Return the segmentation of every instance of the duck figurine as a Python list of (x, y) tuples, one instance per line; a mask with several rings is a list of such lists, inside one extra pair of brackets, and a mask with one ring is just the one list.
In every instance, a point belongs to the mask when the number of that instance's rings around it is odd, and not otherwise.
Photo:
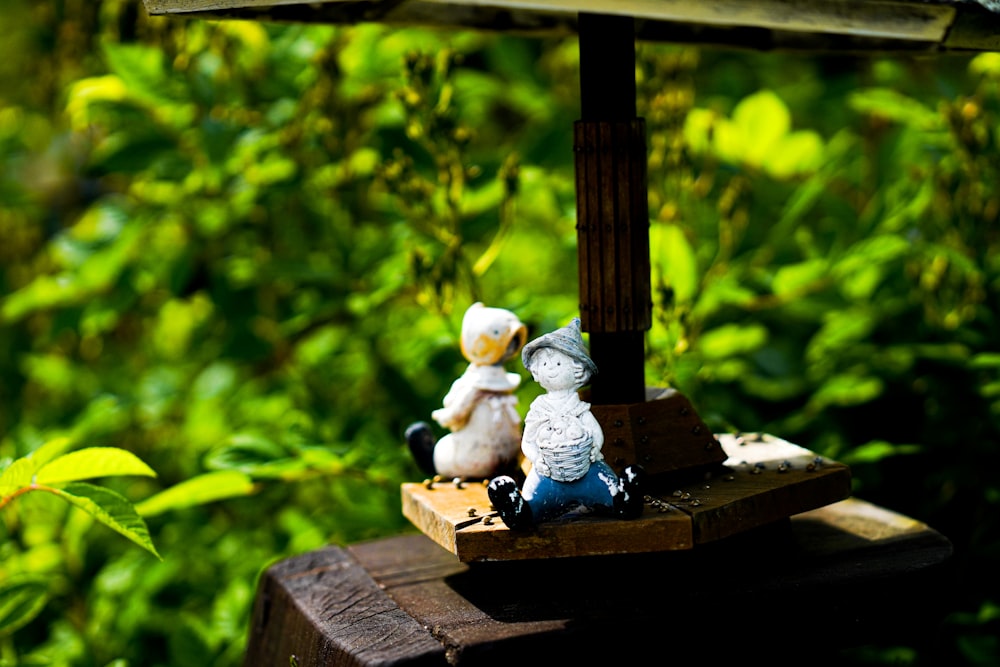
[(521, 461), (521, 417), (517, 410), (518, 401), (514, 393), (521, 383), (521, 375), (505, 370), (504, 363), (517, 355), (527, 341), (527, 328), (511, 311), (477, 302), (469, 307), (463, 317), (460, 341), (461, 352), (469, 364), (462, 376), (455, 380), (445, 397), (441, 408), (434, 411), (431, 416), (436, 423), (451, 431), (438, 440), (428, 422), (416, 422), (406, 429), (405, 438), (415, 462), (425, 474), (465, 480), (488, 479), (503, 473), (517, 475)]

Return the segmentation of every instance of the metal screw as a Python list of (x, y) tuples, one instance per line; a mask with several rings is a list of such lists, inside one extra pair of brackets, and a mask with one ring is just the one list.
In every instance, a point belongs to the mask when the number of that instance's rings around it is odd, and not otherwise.
[(423, 484), (428, 490), (433, 489), (433, 486), (434, 482), (429, 478), (424, 480)]
[(460, 489), (464, 488), (464, 484), (461, 478), (460, 477), (456, 477), (452, 480), (456, 488)]
[(482, 522), (485, 525), (492, 525), (493, 521), (491, 516), (485, 516)]
[(477, 511), (474, 507), (470, 507), (467, 511), (469, 517), (475, 517), (477, 513)]

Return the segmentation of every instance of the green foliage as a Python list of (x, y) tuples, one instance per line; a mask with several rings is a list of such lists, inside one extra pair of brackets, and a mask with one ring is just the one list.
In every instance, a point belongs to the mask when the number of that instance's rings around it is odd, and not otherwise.
[[(0, 525), (0, 657), (9, 665), (240, 665), (257, 577), (265, 566), (287, 554), (410, 530), (399, 510), (398, 484), (418, 475), (401, 442), (404, 426), (434, 410), (464, 365), (456, 343), (461, 314), (473, 299), (512, 309), (537, 333), (562, 325), (577, 311), (575, 212), (571, 126), (578, 112), (576, 43), (479, 33), (148, 18), (135, 0), (15, 2), (0, 15), (0, 52), (0, 272), (0, 496), (14, 498)], [(647, 379), (683, 390), (716, 429), (766, 430), (851, 464), (859, 495), (926, 521), (956, 541), (963, 574), (955, 609), (941, 629), (939, 662), (985, 664), (995, 647), (997, 588), (985, 585), (998, 541), (1000, 393), (998, 216), (1000, 212), (1000, 60), (995, 53), (933, 62), (746, 54), (642, 44), (637, 63), (640, 114), (647, 118), (655, 327), (647, 335)], [(873, 647), (865, 661), (919, 660), (911, 647)], [(162, 557), (130, 547), (115, 530)], [(27, 493), (32, 484), (48, 484), (53, 493)]]
[[(35, 451), (8, 464), (0, 475), (0, 511), (26, 493), (41, 491), (52, 494), (79, 508), (100, 522), (158, 557), (145, 523), (128, 500), (111, 489), (79, 481), (86, 479), (134, 475), (155, 476), (154, 472), (131, 452), (111, 447), (93, 447), (66, 453), (72, 442), (69, 438), (58, 438), (44, 444)], [(29, 575), (15, 575), (0, 582), (0, 636), (6, 636), (29, 622), (41, 612), (50, 594), (45, 578)]]

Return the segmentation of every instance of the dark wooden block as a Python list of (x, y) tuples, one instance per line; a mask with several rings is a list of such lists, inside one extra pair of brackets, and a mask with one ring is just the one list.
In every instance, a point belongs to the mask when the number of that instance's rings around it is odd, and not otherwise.
[(705, 550), (494, 563), (464, 563), (423, 535), (407, 535), (309, 553), (280, 562), (265, 572), (258, 592), (245, 667), (285, 667), (294, 654), (299, 665), (453, 665), (536, 664), (545, 656), (558, 656), (560, 662), (642, 664), (641, 655), (651, 655), (662, 661), (702, 656), (709, 665), (724, 659), (773, 664), (842, 664), (838, 649), (868, 642), (926, 644), (943, 613), (950, 577), (951, 542), (924, 524), (857, 499), (849, 499), (708, 545)]
[(647, 390), (650, 396), (644, 403), (617, 405), (592, 405), (591, 410), (601, 426), (605, 437), (603, 453), (607, 462), (620, 474), (627, 465), (640, 464), (648, 475), (654, 477), (685, 471), (698, 473), (716, 467), (725, 462), (727, 455), (720, 445), (718, 438), (703, 421), (688, 399), (678, 391), (671, 389)]

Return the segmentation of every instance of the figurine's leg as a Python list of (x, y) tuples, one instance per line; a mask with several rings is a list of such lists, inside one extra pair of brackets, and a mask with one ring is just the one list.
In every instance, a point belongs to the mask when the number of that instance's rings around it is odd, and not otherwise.
[(642, 514), (644, 503), (644, 497), (641, 489), (643, 472), (641, 466), (627, 466), (619, 480), (618, 492), (614, 498), (614, 508), (617, 515), (623, 518), (635, 518)]
[(428, 475), (434, 475), (436, 471), (433, 462), (433, 456), (436, 440), (429, 424), (421, 421), (411, 424), (406, 430), (404, 436), (414, 460), (422, 472)]
[(494, 507), (506, 525), (513, 530), (523, 529), (531, 527), (534, 523), (531, 509), (522, 496), (514, 479), (508, 476), (501, 476), (491, 480), (488, 486), (488, 495)]

